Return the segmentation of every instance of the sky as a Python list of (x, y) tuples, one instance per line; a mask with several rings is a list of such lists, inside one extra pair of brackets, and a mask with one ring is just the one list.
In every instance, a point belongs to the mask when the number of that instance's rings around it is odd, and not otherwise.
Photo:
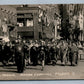
[(1, 5), (6, 4), (58, 4), (62, 3), (60, 4), (64, 3), (68, 4), (73, 3), (82, 3), (80, 4), (84, 3), (84, 0), (0, 0), (0, 3)]

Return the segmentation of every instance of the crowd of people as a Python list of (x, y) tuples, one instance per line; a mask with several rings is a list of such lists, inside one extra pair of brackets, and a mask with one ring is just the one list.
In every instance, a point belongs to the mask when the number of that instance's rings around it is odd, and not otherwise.
[[(38, 40), (40, 41), (36, 40), (30, 40), (28, 41), (24, 40), (18, 39), (14, 42), (10, 42), (4, 43), (0, 42), (0, 52), (1, 60), (0, 60), (3, 64), (7, 65), (5, 64), (8, 64), (9, 60), (11, 60), (17, 64), (19, 64), (20, 67), (23, 64), (20, 64), (20, 61), (23, 61), (20, 59), (17, 61), (19, 55), (18, 52), (20, 52), (23, 57), (24, 61), (24, 66), (29, 65), (33, 65), (35, 66), (39, 64), (42, 64), (42, 70), (44, 67), (44, 65), (53, 64), (51, 65), (56, 65), (56, 64), (58, 61), (58, 59), (61, 63), (61, 65), (65, 65), (69, 62), (74, 66), (78, 64), (78, 61), (80, 53), (79, 51), (81, 51), (82, 47), (81, 43), (79, 42), (70, 41), (62, 40)], [(22, 50), (20, 48), (21, 46)]]

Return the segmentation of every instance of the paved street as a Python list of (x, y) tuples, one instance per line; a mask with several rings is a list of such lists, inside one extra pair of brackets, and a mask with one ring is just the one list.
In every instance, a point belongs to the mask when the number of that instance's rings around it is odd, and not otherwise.
[(43, 80), (50, 79), (84, 79), (84, 60), (81, 60), (79, 63), (79, 65), (74, 67), (72, 66), (66, 65), (68, 66), (60, 66), (60, 62), (58, 62), (56, 66), (48, 65), (46, 65), (44, 71), (41, 71), (41, 66), (27, 66), (26, 71), (25, 69), (24, 73), (17, 73), (17, 71), (16, 66), (5, 66), (4, 68), (0, 62), (0, 66), (1, 64), (0, 69), (0, 80), (33, 80), (40, 79), (38, 80), (45, 79)]

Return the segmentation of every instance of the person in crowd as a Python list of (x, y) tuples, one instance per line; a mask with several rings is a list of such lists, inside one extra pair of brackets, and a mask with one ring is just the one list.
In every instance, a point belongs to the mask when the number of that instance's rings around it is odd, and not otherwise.
[(31, 61), (35, 67), (37, 64), (38, 53), (37, 46), (35, 46), (35, 42), (32, 43), (33, 45), (30, 50), (30, 55)]
[(28, 66), (29, 62), (29, 47), (27, 42), (25, 41), (27, 40), (23, 40), (24, 51), (25, 61), (25, 68), (27, 64)]
[(21, 73), (24, 71), (25, 67), (25, 61), (24, 50), (24, 46), (20, 38), (17, 42), (16, 40), (15, 53), (15, 60), (17, 68), (17, 70), (20, 74)]
[(57, 50), (56, 43), (53, 43), (53, 45), (51, 45), (50, 51), (51, 61), (52, 65), (56, 65), (57, 59)]
[(62, 41), (62, 44), (60, 48), (61, 62), (63, 66), (64, 65), (66, 64), (66, 58), (67, 50), (67, 46), (65, 42), (66, 41)]
[(39, 55), (39, 61), (40, 59), (42, 66), (42, 70), (41, 68), (42, 72), (44, 70), (45, 60), (45, 42), (43, 41), (41, 41), (41, 46), (39, 46), (39, 51), (38, 49)]
[(9, 42), (8, 42), (4, 45), (3, 56), (3, 63), (4, 65), (8, 65), (9, 59), (11, 56), (12, 52), (11, 51), (11, 47)]
[(0, 61), (2, 61), (3, 53), (3, 47), (2, 49), (3, 46), (1, 41), (0, 43)]
[(76, 42), (72, 42), (72, 44), (70, 48), (70, 58), (71, 66), (74, 66), (78, 64), (78, 49), (75, 43)]
[(78, 42), (78, 57), (81, 61), (81, 56), (83, 53), (83, 45), (82, 47), (81, 42)]
[(49, 64), (51, 62), (50, 58), (51, 60), (50, 56), (49, 52), (50, 54), (50, 42), (48, 42), (47, 44), (46, 42), (45, 51), (45, 64)]

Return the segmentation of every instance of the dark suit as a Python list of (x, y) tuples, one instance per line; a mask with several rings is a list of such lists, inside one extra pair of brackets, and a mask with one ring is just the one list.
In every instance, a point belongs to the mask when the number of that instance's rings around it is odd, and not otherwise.
[(24, 71), (25, 62), (24, 59), (25, 58), (24, 53), (24, 49), (23, 44), (19, 44), (21, 43), (17, 44), (16, 43), (15, 54), (15, 59), (17, 67), (18, 72), (20, 72), (20, 73)]

